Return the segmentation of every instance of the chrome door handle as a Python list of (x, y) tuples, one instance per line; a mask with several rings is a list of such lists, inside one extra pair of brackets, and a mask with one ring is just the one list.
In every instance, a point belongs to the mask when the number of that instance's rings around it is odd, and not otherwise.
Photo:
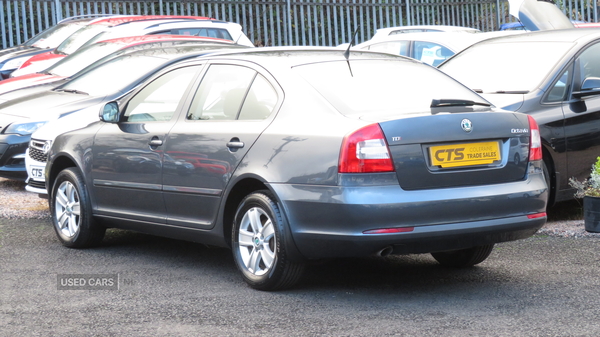
[(228, 148), (242, 148), (244, 147), (244, 143), (239, 141), (231, 141), (226, 144)]
[(149, 144), (152, 147), (157, 147), (163, 145), (163, 141), (159, 139), (152, 139)]

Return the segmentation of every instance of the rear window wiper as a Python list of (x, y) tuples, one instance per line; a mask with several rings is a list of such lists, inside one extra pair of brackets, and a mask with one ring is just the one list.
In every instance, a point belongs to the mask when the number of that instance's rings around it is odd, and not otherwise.
[[(526, 90), (516, 90), (512, 91), (508, 90), (499, 90), (497, 91), (491, 92), (489, 93), (502, 94), (526, 94), (530, 92)], [(482, 94), (485, 92), (481, 89), (471, 89), (477, 93)]]
[(503, 94), (526, 94), (530, 92), (526, 90), (516, 90), (512, 91), (508, 90), (499, 90), (494, 93)]
[(472, 106), (477, 105), (490, 107), (492, 105), (486, 102), (478, 102), (470, 100), (454, 99), (433, 99), (431, 103), (430, 107), (434, 108), (437, 107), (441, 107), (464, 106)]
[(55, 91), (60, 92), (72, 93), (85, 95), (89, 95), (88, 93), (74, 89), (55, 89)]

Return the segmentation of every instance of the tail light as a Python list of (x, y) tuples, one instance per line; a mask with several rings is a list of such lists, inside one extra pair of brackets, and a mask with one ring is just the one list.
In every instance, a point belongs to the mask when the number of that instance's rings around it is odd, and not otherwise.
[(381, 129), (378, 124), (373, 124), (362, 128), (346, 136), (343, 141), (340, 156), (338, 170), (339, 173), (363, 173), (394, 172), (394, 167), (386, 141)]
[(530, 133), (530, 149), (529, 161), (535, 161), (542, 160), (542, 146), (540, 133), (538, 124), (533, 117), (529, 115), (528, 117)]

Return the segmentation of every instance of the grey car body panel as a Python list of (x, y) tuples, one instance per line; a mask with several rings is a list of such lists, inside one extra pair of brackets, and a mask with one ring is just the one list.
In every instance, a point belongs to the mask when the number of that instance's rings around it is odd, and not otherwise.
[[(226, 121), (214, 126), (183, 120), (186, 111), (180, 111), (179, 120), (171, 130), (159, 152), (146, 151), (142, 142), (132, 148), (124, 138), (115, 137), (104, 151), (129, 148), (131, 153), (153, 156), (149, 161), (157, 164), (158, 156), (163, 156), (163, 165), (173, 162), (177, 156), (207, 156), (225, 167), (222, 172), (201, 176), (185, 170), (162, 171), (163, 180), (157, 179), (153, 165), (148, 170), (153, 173), (144, 178), (142, 173), (133, 180), (117, 178), (112, 174), (95, 176), (94, 137), (108, 130), (133, 128), (151, 138), (155, 129), (147, 123), (119, 123), (108, 125), (102, 122), (58, 136), (53, 145), (46, 171), (46, 182), (50, 188), (56, 173), (55, 165), (63, 160), (72, 160), (84, 173), (87, 186), (119, 184), (102, 196), (90, 194), (95, 216), (107, 225), (222, 246), (229, 245), (226, 221), (226, 201), (229, 197), (239, 201), (243, 195), (236, 195), (236, 186), (250, 180), (263, 185), (272, 192), (283, 211), (283, 236), (288, 249), (297, 252), (294, 258), (308, 258), (367, 255), (393, 245), (398, 253), (424, 252), (423, 240), (430, 239), (429, 251), (466, 248), (476, 245), (519, 239), (533, 234), (545, 221), (545, 216), (530, 219), (525, 215), (544, 212), (547, 192), (539, 161), (529, 163), (522, 179), (508, 183), (408, 191), (401, 189), (395, 173), (358, 175), (338, 174), (338, 160), (343, 137), (349, 132), (373, 123), (360, 118), (343, 116), (306, 82), (290, 71), (290, 67), (310, 56), (307, 62), (326, 60), (345, 61), (340, 52), (322, 51), (323, 55), (281, 52), (266, 50), (200, 57), (197, 61), (185, 61), (185, 65), (201, 62), (252, 64), (276, 86), (281, 103), (267, 120), (257, 122), (243, 121)], [(480, 114), (508, 116), (514, 120), (511, 127), (522, 129), (527, 117), (492, 110), (466, 114), (456, 113), (452, 119)], [(376, 235), (362, 234), (368, 228), (415, 227), (412, 233)], [(125, 202), (129, 205), (120, 211), (105, 209), (100, 200), (112, 197), (114, 203)], [(227, 148), (227, 144), (234, 136), (244, 143), (243, 151), (237, 154)], [(406, 59), (390, 55), (353, 53), (352, 57)], [(414, 142), (434, 142), (441, 137), (439, 133), (427, 141), (425, 134), (414, 138)], [(511, 138), (510, 129), (489, 136)], [(130, 201), (141, 188), (148, 197), (140, 195), (139, 201)], [(482, 121), (476, 135), (481, 135), (489, 127)], [(166, 197), (163, 205), (156, 205), (159, 195)], [(107, 165), (112, 165), (118, 156), (111, 154)], [(194, 224), (192, 206), (198, 216)], [(124, 106), (128, 101), (124, 99), (118, 103)], [(441, 116), (428, 116), (432, 121)], [(150, 205), (140, 206), (145, 199)]]
[[(429, 116), (401, 119), (380, 123), (388, 142), (400, 185), (405, 190), (412, 190), (503, 183), (522, 180), (525, 176), (527, 168), (527, 162), (524, 157), (514, 161), (516, 149), (510, 147), (510, 139), (520, 135), (526, 135), (529, 143), (529, 125), (526, 116), (522, 115), (519, 121), (515, 121), (515, 115), (510, 113), (493, 113), (495, 123), (491, 124), (487, 122), (491, 117), (489, 112), (485, 114), (479, 113), (452, 113), (440, 114), (434, 120)], [(495, 163), (470, 169), (439, 169), (429, 166), (428, 161), (429, 150), (431, 146), (458, 143), (468, 143), (490, 141), (499, 141), (503, 159), (502, 163)], [(473, 131), (466, 133), (461, 127), (461, 122), (465, 119), (471, 120), (473, 127)], [(441, 130), (444, 134), (444, 141), (427, 143), (438, 138)], [(394, 142), (393, 136), (402, 138)]]
[[(496, 229), (484, 228), (498, 218), (520, 218), (526, 210), (536, 209), (541, 212), (545, 209), (545, 198), (547, 191), (542, 175), (536, 174), (525, 182), (509, 183), (494, 187), (494, 192), (488, 194), (482, 186), (447, 189), (432, 189), (420, 191), (404, 191), (397, 185), (365, 186), (328, 186), (281, 184), (271, 185), (283, 203), (292, 228), (294, 239), (303, 255), (314, 258), (318, 256), (357, 256), (372, 253), (387, 246), (405, 245), (403, 253), (418, 253), (431, 251), (432, 247), (425, 242), (416, 243), (411, 241), (430, 231), (442, 231), (434, 236), (444, 245), (433, 250), (459, 249), (469, 247), (470, 240), (481, 240), (480, 235), (488, 235), (500, 242), (505, 240), (494, 237), (513, 225), (498, 223)], [(415, 227), (414, 231), (397, 234), (375, 235), (371, 236), (363, 234), (364, 230), (391, 227)], [(472, 238), (464, 237), (460, 239), (467, 242), (460, 242), (454, 237), (445, 237), (451, 231), (468, 232), (469, 228), (481, 227), (481, 233), (471, 233)], [(544, 222), (530, 221), (529, 235), (533, 234)], [(356, 242), (358, 238), (363, 238), (370, 243), (362, 245)], [(467, 214), (470, 222), (461, 221)], [(432, 215), (431, 208), (434, 203), (436, 211)], [(504, 194), (498, 193), (499, 188), (503, 190)]]

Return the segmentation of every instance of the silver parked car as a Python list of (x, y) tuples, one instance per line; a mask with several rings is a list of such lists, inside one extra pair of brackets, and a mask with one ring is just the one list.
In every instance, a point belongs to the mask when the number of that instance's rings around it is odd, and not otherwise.
[[(548, 192), (542, 171), (539, 133), (535, 120), (528, 115), (493, 109), (484, 99), (433, 67), (405, 57), (369, 52), (348, 52), (326, 48), (263, 48), (249, 51), (221, 51), (169, 65), (129, 93), (99, 109), (100, 121), (57, 137), (50, 150), (45, 173), (54, 226), (60, 242), (69, 247), (86, 247), (100, 243), (107, 227), (116, 227), (231, 248), (236, 264), (247, 283), (255, 289), (271, 290), (289, 287), (298, 281), (306, 261), (323, 258), (419, 253), (431, 253), (441, 264), (459, 267), (471, 266), (486, 260), (496, 243), (530, 237), (546, 222), (545, 206)], [(517, 163), (512, 161), (516, 150), (513, 139), (527, 142), (527, 156)]]

